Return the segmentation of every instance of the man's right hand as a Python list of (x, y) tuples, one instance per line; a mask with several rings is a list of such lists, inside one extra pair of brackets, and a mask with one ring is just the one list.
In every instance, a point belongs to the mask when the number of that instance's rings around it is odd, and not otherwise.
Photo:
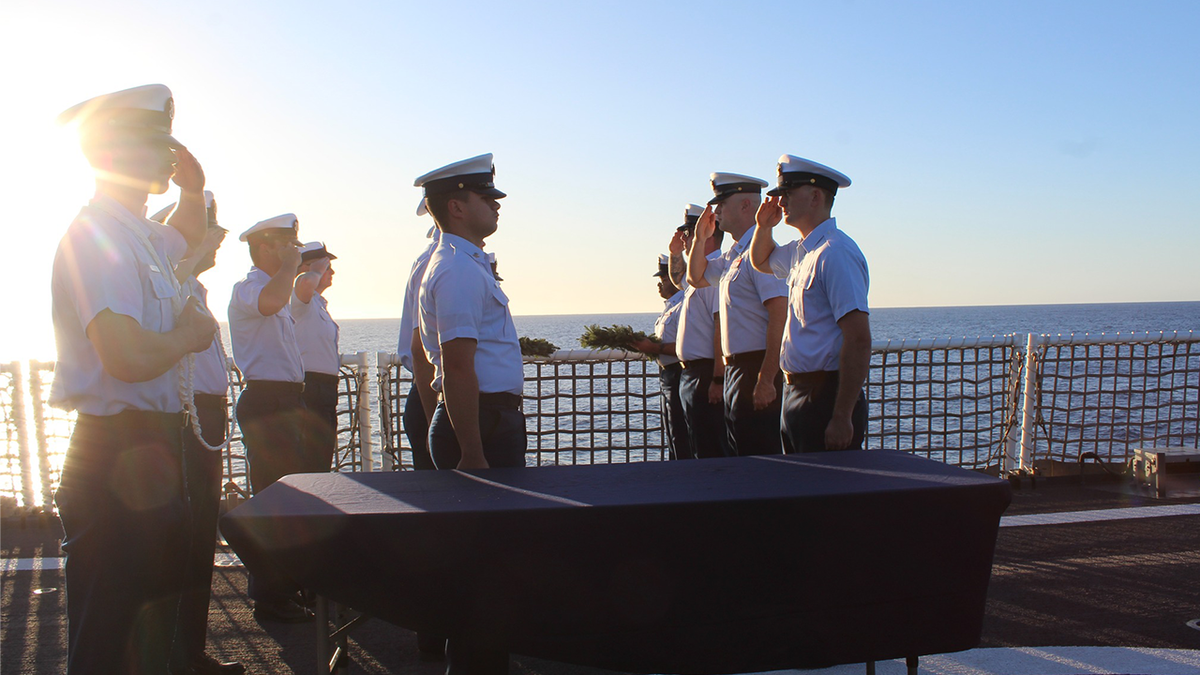
[(710, 404), (714, 405), (723, 404), (723, 385), (715, 381), (710, 383), (708, 390), (708, 399)]
[(280, 249), (278, 253), (282, 268), (280, 269), (293, 271), (297, 270), (301, 262), (301, 255), (298, 244), (293, 243), (286, 243)]
[(669, 244), (669, 253), (673, 254), (681, 254), (684, 252), (686, 243), (685, 232), (681, 230), (677, 230), (674, 234)]
[(780, 198), (768, 196), (759, 207), (756, 213), (756, 223), (759, 228), (770, 229), (779, 223), (782, 217), (782, 208), (780, 204)]
[(218, 328), (217, 320), (200, 310), (198, 300), (194, 297), (189, 297), (178, 319), (177, 327), (187, 352), (203, 352), (211, 345)]

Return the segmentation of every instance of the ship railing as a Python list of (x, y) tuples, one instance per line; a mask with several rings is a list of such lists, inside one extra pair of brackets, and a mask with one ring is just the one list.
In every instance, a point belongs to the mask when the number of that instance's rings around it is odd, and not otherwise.
[[(868, 407), (867, 447), (900, 450), (995, 474), (1032, 469), (1041, 462), (1123, 464), (1137, 447), (1200, 447), (1200, 335), (1191, 332), (1049, 335), (1022, 334), (966, 339), (876, 341), (866, 388)], [(548, 465), (659, 461), (667, 458), (660, 410), (658, 364), (636, 353), (575, 349), (525, 359), (525, 398), (530, 464)], [(0, 462), (0, 504), (5, 510), (50, 510), (74, 416), (46, 405), (54, 364), (36, 362), (0, 364), (0, 420), (6, 438)], [(411, 470), (412, 455), (403, 424), (403, 406), (413, 382), (393, 353), (343, 354), (339, 382), (337, 471)], [(233, 404), (244, 385), (240, 373), (232, 367), (229, 444), (223, 455), (226, 493), (232, 501), (248, 495), (245, 452), (233, 416)]]

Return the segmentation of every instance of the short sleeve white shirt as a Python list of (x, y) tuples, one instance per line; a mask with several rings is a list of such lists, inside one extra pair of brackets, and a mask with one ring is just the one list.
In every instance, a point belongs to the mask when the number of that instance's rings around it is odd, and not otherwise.
[(690, 287), (686, 292), (680, 312), (680, 319), (677, 340), (677, 352), (683, 361), (714, 358), (714, 349), (713, 342), (715, 326), (714, 316), (719, 310), (718, 288), (710, 286), (703, 288)]
[(294, 329), (304, 371), (338, 376), (340, 369), (339, 340), (339, 328), (328, 312), (326, 299), (319, 293), (314, 293), (309, 303), (304, 303), (293, 291), (289, 308), (295, 321)]
[[(221, 338), (219, 331), (214, 337), (213, 343), (206, 350), (195, 355), (193, 378), (193, 390), (198, 393), (222, 396), (228, 395), (228, 375), (223, 355), (218, 343)], [(193, 276), (184, 283), (184, 289), (188, 294), (197, 298), (200, 310), (210, 316), (213, 316), (207, 305), (207, 288)]]
[(792, 373), (838, 370), (843, 337), (837, 321), (853, 311), (869, 312), (868, 300), (869, 276), (866, 260), (856, 243), (836, 227), (836, 219), (830, 217), (803, 239), (776, 248), (768, 259), (775, 276), (787, 279), (789, 305), (781, 351), (781, 368)]
[(271, 277), (261, 269), (252, 267), (246, 278), (234, 285), (228, 312), (231, 342), (234, 360), (245, 379), (303, 383), (304, 371), (294, 329), (294, 320), (287, 305), (274, 315), (264, 316), (259, 312), (258, 303), (259, 296)]
[[(677, 335), (684, 294), (683, 291), (679, 291), (670, 298), (664, 301), (664, 310), (656, 321), (654, 334), (662, 344), (669, 344), (677, 341)], [(680, 361), (678, 357), (667, 354), (662, 354), (657, 357), (661, 365), (671, 365)]]
[(398, 341), (397, 354), (403, 367), (407, 368), (410, 373), (414, 372), (412, 346), (412, 331), (418, 327), (417, 320), (419, 309), (419, 290), (430, 258), (440, 239), (440, 232), (435, 229), (432, 240), (427, 248), (417, 257), (412, 266), (406, 285)]
[(720, 277), (719, 287), (722, 352), (726, 356), (765, 349), (769, 313), (762, 303), (774, 298), (787, 296), (787, 285), (782, 280), (755, 270), (750, 261), (749, 245), (757, 226), (746, 231), (738, 242), (723, 256), (728, 262), (728, 266)]
[(509, 299), (500, 286), (483, 251), (467, 240), (455, 235), (443, 233), (440, 241), (430, 258), (419, 293), (419, 322), (422, 345), (435, 369), (433, 389), (441, 392), (443, 372), (441, 357), (441, 345), (457, 338), (468, 338), (476, 341), (475, 368), (480, 393), (522, 393), (524, 385), (524, 368), (517, 334), (509, 308)]
[[(181, 302), (179, 286), (173, 279), (173, 266), (187, 252), (186, 240), (174, 229), (133, 214), (110, 197), (99, 195), (81, 211), (68, 228), (57, 249), (52, 270), (52, 316), (57, 345), (57, 363), (49, 401), (54, 407), (94, 415), (112, 415), (127, 409), (162, 412), (179, 412), (182, 406), (178, 396), (179, 368), (174, 368), (150, 381), (134, 383), (123, 382), (106, 373), (86, 332), (88, 326), (104, 309), (135, 319), (143, 330), (164, 333), (175, 328), (175, 303)], [(142, 236), (151, 245), (149, 250), (142, 242)]]

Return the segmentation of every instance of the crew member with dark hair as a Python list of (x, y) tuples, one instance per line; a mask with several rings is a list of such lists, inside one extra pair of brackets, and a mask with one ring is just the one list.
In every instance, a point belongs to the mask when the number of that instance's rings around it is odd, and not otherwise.
[[(440, 396), (431, 418), (428, 446), (438, 469), (472, 470), (493, 467), (524, 467), (527, 443), (522, 401), (525, 370), (508, 300), (483, 252), (484, 240), (497, 230), (499, 199), (507, 195), (495, 188), (491, 153), (447, 165), (418, 178), (414, 185), (424, 188), (425, 204), (441, 232), (439, 244), (431, 255), (419, 293), (419, 327), (422, 346), (434, 368), (432, 387)], [(509, 664), (507, 651), (481, 647), (451, 633), (446, 648), (448, 675), (506, 673)]]
[[(868, 301), (869, 276), (866, 260), (856, 243), (839, 229), (830, 212), (838, 189), (850, 186), (850, 178), (828, 166), (792, 155), (783, 155), (778, 162), (778, 185), (758, 211), (756, 232), (750, 249), (754, 267), (788, 281), (789, 297), (785, 337), (782, 344), (781, 363), (786, 382), (781, 425), (785, 452), (793, 453), (861, 449), (865, 435), (867, 412), (863, 386), (868, 373), (871, 354), (871, 338)], [(782, 217), (800, 232), (801, 239), (782, 246), (775, 246), (772, 230)]]
[[(719, 287), (722, 355), (725, 364), (724, 401), (726, 423), (730, 448), (738, 456), (780, 453), (780, 393), (783, 382), (778, 358), (786, 312), (787, 285), (771, 275), (756, 271), (750, 263), (748, 251), (755, 227), (755, 216), (766, 182), (754, 177), (729, 173), (713, 173), (710, 178), (714, 196), (697, 223), (695, 238), (689, 256), (687, 274), (689, 283), (696, 287), (715, 286)], [(730, 250), (710, 261), (704, 256), (705, 243), (717, 226), (734, 237)]]
[(304, 370), (304, 392), (305, 410), (303, 418), (304, 455), (308, 472), (328, 472), (332, 466), (338, 443), (337, 430), (338, 381), (340, 369), (339, 328), (328, 312), (326, 299), (323, 294), (331, 285), (335, 273), (331, 263), (337, 257), (329, 252), (322, 242), (310, 242), (301, 248), (301, 264), (293, 288), (289, 309), (295, 321), (294, 328)]
[(656, 358), (659, 364), (660, 386), (660, 405), (663, 433), (670, 458), (674, 460), (694, 458), (688, 437), (686, 422), (680, 397), (680, 378), (682, 366), (676, 354), (677, 349), (676, 339), (683, 293), (675, 287), (670, 278), (668, 257), (663, 255), (659, 257), (658, 270), (653, 276), (658, 278), (657, 290), (664, 303), (664, 309), (657, 319), (655, 325), (656, 342), (646, 339), (636, 341), (631, 345), (634, 349)]
[[(172, 271), (189, 247), (199, 246), (207, 231), (203, 171), (194, 157), (171, 135), (174, 107), (171, 91), (163, 85), (146, 85), (90, 99), (62, 113), (59, 121), (78, 123), (83, 151), (96, 174), (96, 194), (68, 228), (55, 254), (52, 277), (52, 313), (58, 357), (49, 403), (78, 413), (55, 498), (64, 530), (68, 673), (167, 673), (186, 558), (188, 518), (182, 461), (181, 359), (210, 347), (218, 325), (183, 290)], [(172, 179), (181, 189), (179, 205), (165, 227), (144, 217), (147, 195), (165, 193)]]
[[(298, 220), (294, 214), (285, 214), (261, 221), (240, 235), (239, 240), (248, 243), (253, 266), (247, 276), (234, 286), (228, 312), (234, 360), (247, 384), (237, 402), (235, 413), (247, 455), (252, 492), (260, 492), (284, 475), (311, 470), (312, 461), (306, 461), (302, 429), (304, 372), (289, 305), (301, 258), (297, 236)], [(296, 602), (297, 589), (278, 579), (251, 576), (249, 590), (257, 619), (293, 623), (311, 620), (314, 614)]]

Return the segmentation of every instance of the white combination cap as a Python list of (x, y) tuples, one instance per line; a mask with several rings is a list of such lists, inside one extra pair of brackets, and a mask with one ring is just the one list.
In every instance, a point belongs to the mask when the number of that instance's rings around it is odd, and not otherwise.
[(260, 221), (239, 236), (239, 240), (243, 242), (247, 241), (250, 236), (272, 230), (283, 229), (290, 229), (294, 234), (298, 232), (298, 219), (294, 214), (288, 213)]
[[(216, 215), (216, 203), (213, 193), (205, 189), (204, 194), (206, 207), (208, 211), (208, 222), (210, 227), (218, 227)], [(171, 203), (148, 218), (161, 224), (165, 224), (166, 220), (173, 211), (178, 202)]]
[(725, 172), (715, 172), (710, 175), (710, 184), (715, 195), (707, 204), (714, 205), (733, 195), (740, 194), (761, 194), (762, 190), (769, 185), (767, 181), (751, 176)]
[(173, 148), (184, 147), (171, 135), (174, 112), (173, 96), (169, 88), (161, 84), (151, 84), (94, 97), (75, 105), (60, 114), (57, 119), (60, 124), (78, 123), (82, 138), (97, 138), (114, 135), (120, 132), (131, 132), (144, 135), (147, 140), (163, 141)]
[(851, 180), (845, 175), (825, 165), (793, 155), (785, 154), (780, 157), (777, 164), (778, 186), (766, 193), (771, 196), (781, 196), (786, 190), (807, 185), (812, 185), (829, 191), (835, 194), (839, 187), (844, 188), (851, 185)]
[(317, 241), (313, 241), (305, 244), (299, 248), (302, 262), (307, 262), (321, 258), (327, 258), (331, 260), (337, 259), (337, 257), (328, 251), (323, 242)]
[[(452, 163), (418, 177), (414, 182), (414, 186), (423, 188), (425, 197), (461, 190), (469, 190), (494, 199), (506, 198), (507, 194), (495, 188), (494, 182), (495, 170), (492, 153), (482, 155)], [(428, 213), (424, 198), (416, 211), (418, 216)]]
[(651, 276), (658, 277), (669, 277), (669, 257), (665, 254), (660, 254), (658, 257), (658, 270)]
[(690, 203), (685, 206), (685, 222), (677, 228), (677, 231), (683, 231), (693, 229), (696, 225), (699, 219), (703, 214), (705, 207), (694, 203)]

